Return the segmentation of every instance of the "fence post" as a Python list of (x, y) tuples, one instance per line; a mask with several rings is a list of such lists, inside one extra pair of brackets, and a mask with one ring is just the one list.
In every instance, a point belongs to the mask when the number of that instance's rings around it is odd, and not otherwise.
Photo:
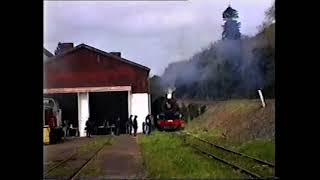
[(260, 97), (261, 103), (262, 101), (262, 106), (265, 107), (266, 106), (265, 103), (263, 95), (262, 96), (262, 92), (263, 91), (259, 90), (258, 91)]

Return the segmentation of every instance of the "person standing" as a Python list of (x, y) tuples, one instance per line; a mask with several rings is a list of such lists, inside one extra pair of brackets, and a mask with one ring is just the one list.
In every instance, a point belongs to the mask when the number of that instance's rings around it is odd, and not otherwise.
[(138, 128), (137, 115), (135, 115), (133, 122), (134, 136), (136, 136), (137, 130)]
[(120, 134), (120, 117), (118, 117), (116, 121), (116, 135), (119, 136)]
[(129, 130), (129, 134), (132, 135), (132, 131), (133, 127), (132, 129), (133, 125), (133, 119), (132, 121), (133, 115), (130, 115), (128, 122)]
[(53, 116), (52, 115), (49, 119), (49, 122), (48, 123), (50, 131), (49, 136), (50, 140), (49, 138), (50, 144), (52, 144), (56, 143), (57, 139), (57, 134), (55, 130), (56, 126), (56, 118)]
[(146, 133), (148, 136), (151, 132), (151, 116), (149, 115), (147, 115), (146, 120)]
[(152, 132), (155, 128), (155, 120), (153, 115), (151, 113), (150, 118), (151, 124), (150, 122), (151, 126), (151, 130)]
[(63, 128), (64, 136), (64, 140), (68, 135), (68, 124), (66, 120), (64, 121), (63, 122)]
[(144, 122), (143, 121), (142, 126), (143, 134), (146, 134), (146, 123)]
[(129, 125), (130, 115), (126, 121), (125, 125), (126, 129), (126, 134), (129, 134)]
[(90, 119), (91, 118), (89, 118), (86, 123), (86, 128), (87, 134), (86, 132), (87, 136), (87, 137), (91, 137), (92, 127), (91, 123), (92, 125), (92, 123)]

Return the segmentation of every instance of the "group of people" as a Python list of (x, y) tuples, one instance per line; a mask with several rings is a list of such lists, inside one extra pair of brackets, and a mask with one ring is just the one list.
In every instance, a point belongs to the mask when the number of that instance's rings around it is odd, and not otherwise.
[[(87, 126), (85, 128), (86, 132), (86, 136), (88, 137), (92, 137), (90, 136), (94, 133), (92, 132), (97, 132), (97, 127), (98, 129), (97, 123), (92, 120), (93, 119), (89, 117), (85, 125)], [(111, 134), (119, 135), (120, 133), (120, 117), (118, 117), (115, 122), (115, 131), (113, 132), (111, 128)], [(104, 125), (105, 126), (107, 126), (105, 122)]]
[(152, 124), (153, 120), (153, 116), (151, 115), (147, 115), (145, 121), (144, 123), (143, 121), (143, 133), (149, 135), (153, 129), (153, 122)]
[(127, 122), (126, 123), (126, 130), (127, 134), (133, 135), (132, 134), (132, 129), (134, 132), (134, 136), (136, 136), (137, 131), (138, 127), (137, 116), (136, 114), (133, 119), (133, 115), (129, 115), (131, 116), (129, 117)]
[[(137, 121), (138, 116), (136, 115), (130, 115), (126, 123), (126, 133), (132, 135), (136, 136), (137, 135), (138, 123), (138, 119)], [(145, 122), (142, 123), (143, 133), (146, 134), (150, 134), (153, 128), (152, 121), (152, 115), (147, 115)], [(86, 132), (88, 138), (89, 137), (91, 136), (93, 131), (94, 131), (94, 122), (93, 122), (90, 117), (86, 123), (86, 127), (85, 129), (87, 133)], [(115, 122), (114, 126), (115, 130), (115, 135), (120, 135), (121, 123), (120, 117), (118, 117)]]
[[(86, 132), (87, 137), (91, 137), (92, 133), (94, 132), (97, 125), (95, 124), (93, 120), (89, 117), (89, 119), (87, 120), (85, 129), (87, 133)], [(114, 124), (114, 126), (111, 126), (111, 134), (120, 135), (121, 124), (121, 120), (119, 116), (115, 121)], [(133, 121), (132, 126), (135, 131), (134, 131), (136, 135), (136, 131), (137, 127), (134, 122), (137, 122), (136, 118), (137, 118), (136, 116), (135, 119)], [(107, 126), (105, 122), (104, 126)], [(115, 129), (112, 129), (113, 128)]]
[[(132, 131), (133, 129), (133, 134), (135, 137), (137, 133), (138, 125), (137, 116), (130, 115), (127, 122), (126, 123), (126, 129), (127, 134), (128, 134), (132, 135)], [(146, 121), (142, 123), (143, 134), (145, 134), (149, 135), (153, 129), (153, 116), (151, 115), (147, 115), (145, 120)]]

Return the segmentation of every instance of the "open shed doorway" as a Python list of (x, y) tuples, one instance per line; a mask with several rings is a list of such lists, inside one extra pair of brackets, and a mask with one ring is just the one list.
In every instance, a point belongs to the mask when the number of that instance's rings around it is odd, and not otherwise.
[(128, 92), (126, 91), (118, 91), (116, 92), (90, 92), (89, 95), (89, 101), (90, 117), (94, 122), (96, 126), (103, 126), (105, 122), (109, 122), (109, 125), (115, 124), (116, 120), (119, 116), (121, 121), (120, 124), (120, 133), (126, 133), (126, 126), (125, 124), (128, 118)]
[(70, 127), (71, 123), (73, 125), (71, 126), (75, 128), (78, 127), (78, 103), (77, 94), (75, 93), (59, 93), (55, 94), (45, 94), (44, 97), (49, 98), (53, 98), (58, 103), (62, 113), (61, 114), (62, 122), (66, 120)]

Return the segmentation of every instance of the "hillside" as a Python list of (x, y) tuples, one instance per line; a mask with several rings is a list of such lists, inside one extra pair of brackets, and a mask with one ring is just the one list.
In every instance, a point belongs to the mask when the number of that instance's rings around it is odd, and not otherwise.
[[(207, 107), (206, 112), (188, 123), (186, 130), (197, 133), (206, 132), (230, 141), (244, 142), (245, 141), (255, 139), (274, 139), (275, 133), (275, 99), (270, 99), (266, 100), (266, 107), (262, 108), (260, 100), (256, 99), (252, 100), (235, 100), (221, 101), (206, 103)], [(183, 102), (187, 104), (189, 102)]]

